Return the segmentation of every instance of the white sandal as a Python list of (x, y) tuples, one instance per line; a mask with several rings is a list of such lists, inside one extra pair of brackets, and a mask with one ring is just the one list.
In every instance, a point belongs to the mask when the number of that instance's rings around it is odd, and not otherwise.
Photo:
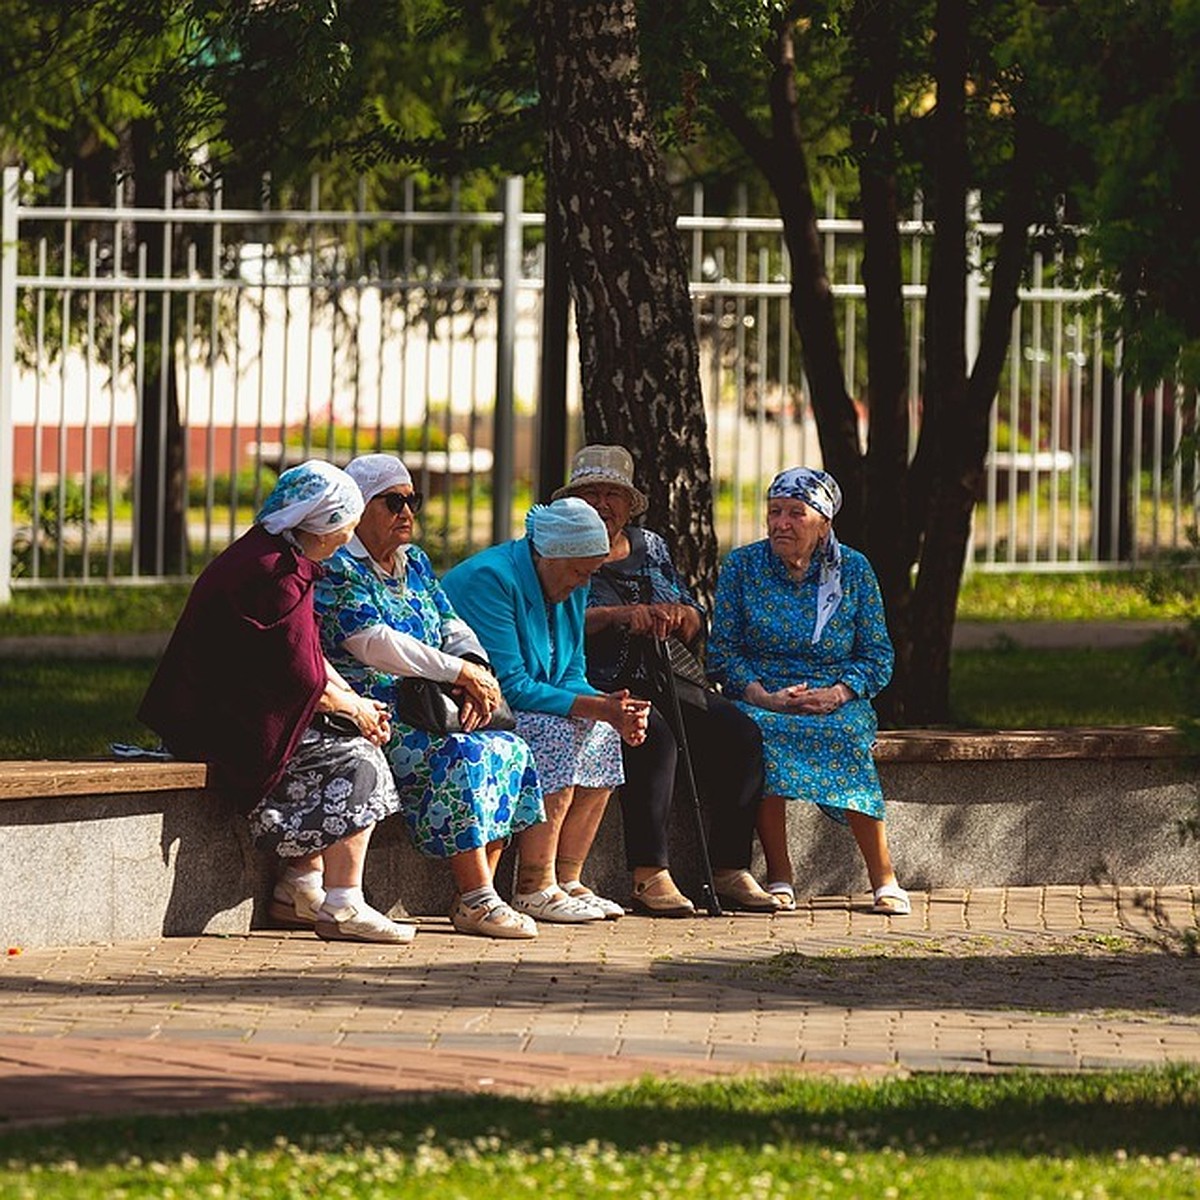
[(581, 898), (572, 897), (557, 887), (536, 892), (516, 894), (512, 897), (511, 908), (542, 922), (562, 924), (575, 924), (605, 920), (605, 915), (599, 907)]
[(626, 915), (626, 911), (621, 905), (594, 892), (579, 880), (571, 880), (558, 884), (569, 897), (582, 900), (602, 910), (606, 919), (616, 919)]
[(911, 903), (908, 893), (895, 882), (891, 882), (875, 889), (873, 895), (873, 912), (889, 916), (906, 916), (911, 914)]
[(791, 911), (796, 909), (796, 898), (793, 884), (786, 881), (769, 881), (765, 886), (765, 892), (778, 898), (780, 902), (781, 911)]

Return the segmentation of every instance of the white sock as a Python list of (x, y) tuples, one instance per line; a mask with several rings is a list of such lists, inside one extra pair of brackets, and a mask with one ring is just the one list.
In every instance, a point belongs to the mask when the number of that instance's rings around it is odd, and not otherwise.
[(556, 883), (547, 888), (532, 892), (520, 893), (522, 899), (528, 900), (540, 897), (549, 899), (555, 896), (560, 889)]
[(502, 901), (494, 886), (489, 884), (463, 893), (461, 898), (465, 906), (472, 908), (485, 904), (489, 907)]
[(361, 886), (356, 887), (343, 887), (327, 888), (322, 909), (331, 912), (337, 912), (349, 907), (361, 908), (365, 907), (365, 900)]
[(323, 891), (323, 875), (321, 871), (316, 869), (301, 869), (289, 866), (285, 869), (281, 879), (276, 883), (275, 893), (276, 899), (287, 900), (291, 898), (283, 885), (287, 884), (297, 889), (307, 891)]
[(318, 889), (323, 887), (323, 872), (316, 868), (300, 868), (293, 866), (288, 866), (284, 872), (284, 879), (297, 886)]

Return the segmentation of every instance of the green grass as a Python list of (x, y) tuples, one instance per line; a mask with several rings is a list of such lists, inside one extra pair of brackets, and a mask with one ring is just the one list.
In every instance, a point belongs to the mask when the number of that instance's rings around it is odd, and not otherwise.
[(36, 660), (14, 659), (4, 663), (4, 686), (0, 688), (0, 759), (83, 758), (108, 755), (110, 742), (118, 741), (154, 746), (158, 740), (134, 716), (154, 668), (153, 661), (120, 659)]
[(1020, 648), (999, 638), (995, 648), (956, 652), (952, 658), (950, 709), (955, 725), (978, 728), (1048, 728), (1069, 725), (1175, 725), (1186, 715), (1183, 694), (1167, 665), (1141, 648), (1046, 650)]
[[(1029, 728), (1086, 725), (1178, 724), (1185, 714), (1182, 696), (1163, 662), (1153, 662), (1142, 648), (1044, 651), (1001, 646), (995, 649), (959, 652), (954, 655), (951, 680), (951, 708), (955, 723), (968, 728)], [(155, 738), (133, 715), (152, 673), (154, 662), (139, 659), (13, 660), (5, 663), (5, 686), (0, 689), (0, 759), (87, 757), (107, 754), (111, 741), (155, 745)]]
[[(958, 618), (985, 621), (1063, 620), (1183, 619), (1200, 614), (1200, 576), (1181, 570), (1167, 572), (1105, 573), (1086, 575), (1021, 575), (971, 574), (963, 583), (958, 609)], [(0, 609), (0, 636), (86, 632), (143, 632), (169, 630), (182, 607), (188, 587), (180, 585), (139, 587), (77, 587), (61, 589), (15, 589), (11, 604)], [(441, 514), (426, 514), (436, 525)]]
[(52, 635), (70, 633), (139, 633), (171, 630), (182, 608), (189, 590), (189, 585), (155, 585), (143, 587), (110, 587), (14, 590), (11, 605), (0, 607), (0, 636)]
[(1200, 614), (1200, 576), (1194, 568), (1120, 573), (1070, 574), (995, 574), (973, 573), (963, 580), (957, 611), (958, 618), (985, 621), (1183, 619)]
[(1191, 1068), (1133, 1074), (975, 1077), (938, 1075), (855, 1084), (812, 1078), (725, 1081), (694, 1085), (649, 1081), (600, 1093), (543, 1100), (451, 1098), (423, 1102), (291, 1109), (85, 1122), (0, 1137), (0, 1194), (14, 1198), (180, 1196), (471, 1198), (485, 1196), (710, 1198), (877, 1197), (1123, 1197), (1192, 1198), (1200, 1187), (1200, 1073)]

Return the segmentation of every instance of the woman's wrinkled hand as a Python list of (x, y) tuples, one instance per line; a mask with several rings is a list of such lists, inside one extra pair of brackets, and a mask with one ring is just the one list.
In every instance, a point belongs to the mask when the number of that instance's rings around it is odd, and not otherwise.
[(826, 714), (834, 711), (852, 697), (846, 685), (839, 683), (830, 687), (810, 688), (805, 685), (790, 690), (795, 693), (791, 700), (790, 711), (813, 714)]
[(628, 630), (633, 636), (656, 636), (655, 629), (655, 619), (652, 606), (644, 604), (635, 604), (624, 607), (621, 611), (621, 615)]
[(632, 634), (662, 639), (675, 634), (687, 643), (693, 641), (700, 631), (701, 619), (697, 610), (686, 604), (661, 602), (662, 603), (628, 605), (624, 612), (626, 626)]
[(615, 728), (626, 743), (632, 746), (640, 745), (647, 736), (650, 706), (650, 702), (632, 696), (626, 688), (609, 694), (604, 698), (607, 711), (604, 719)]
[(356, 697), (357, 702), (350, 715), (364, 737), (376, 745), (381, 746), (387, 743), (391, 735), (389, 712), (387, 705), (379, 701), (365, 697)]
[[(464, 730), (469, 731), (488, 721), (500, 702), (501, 691), (497, 680), (486, 667), (464, 660), (460, 672), (452, 686), (459, 703), (460, 715)], [(478, 720), (470, 727), (467, 722), (469, 713), (479, 713)]]

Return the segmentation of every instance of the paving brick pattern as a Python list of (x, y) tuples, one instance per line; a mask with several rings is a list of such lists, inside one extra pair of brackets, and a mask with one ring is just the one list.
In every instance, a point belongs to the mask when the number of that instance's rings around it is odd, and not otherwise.
[(870, 913), (866, 897), (818, 897), (789, 914), (658, 921), (636, 918), (576, 927), (546, 927), (534, 942), (498, 942), (456, 935), (445, 919), (426, 919), (408, 949), (325, 943), (303, 932), (170, 939), (9, 954), (0, 965), (0, 1123), (118, 1112), (421, 1093), (433, 1090), (528, 1092), (625, 1080), (649, 1073), (692, 1077), (748, 1070), (875, 1072), (1133, 1067), (1200, 1060), (1200, 959), (1181, 953), (1186, 931), (1200, 928), (1200, 886), (1151, 890), (1061, 887), (932, 891), (914, 895), (913, 917), (893, 920)]

